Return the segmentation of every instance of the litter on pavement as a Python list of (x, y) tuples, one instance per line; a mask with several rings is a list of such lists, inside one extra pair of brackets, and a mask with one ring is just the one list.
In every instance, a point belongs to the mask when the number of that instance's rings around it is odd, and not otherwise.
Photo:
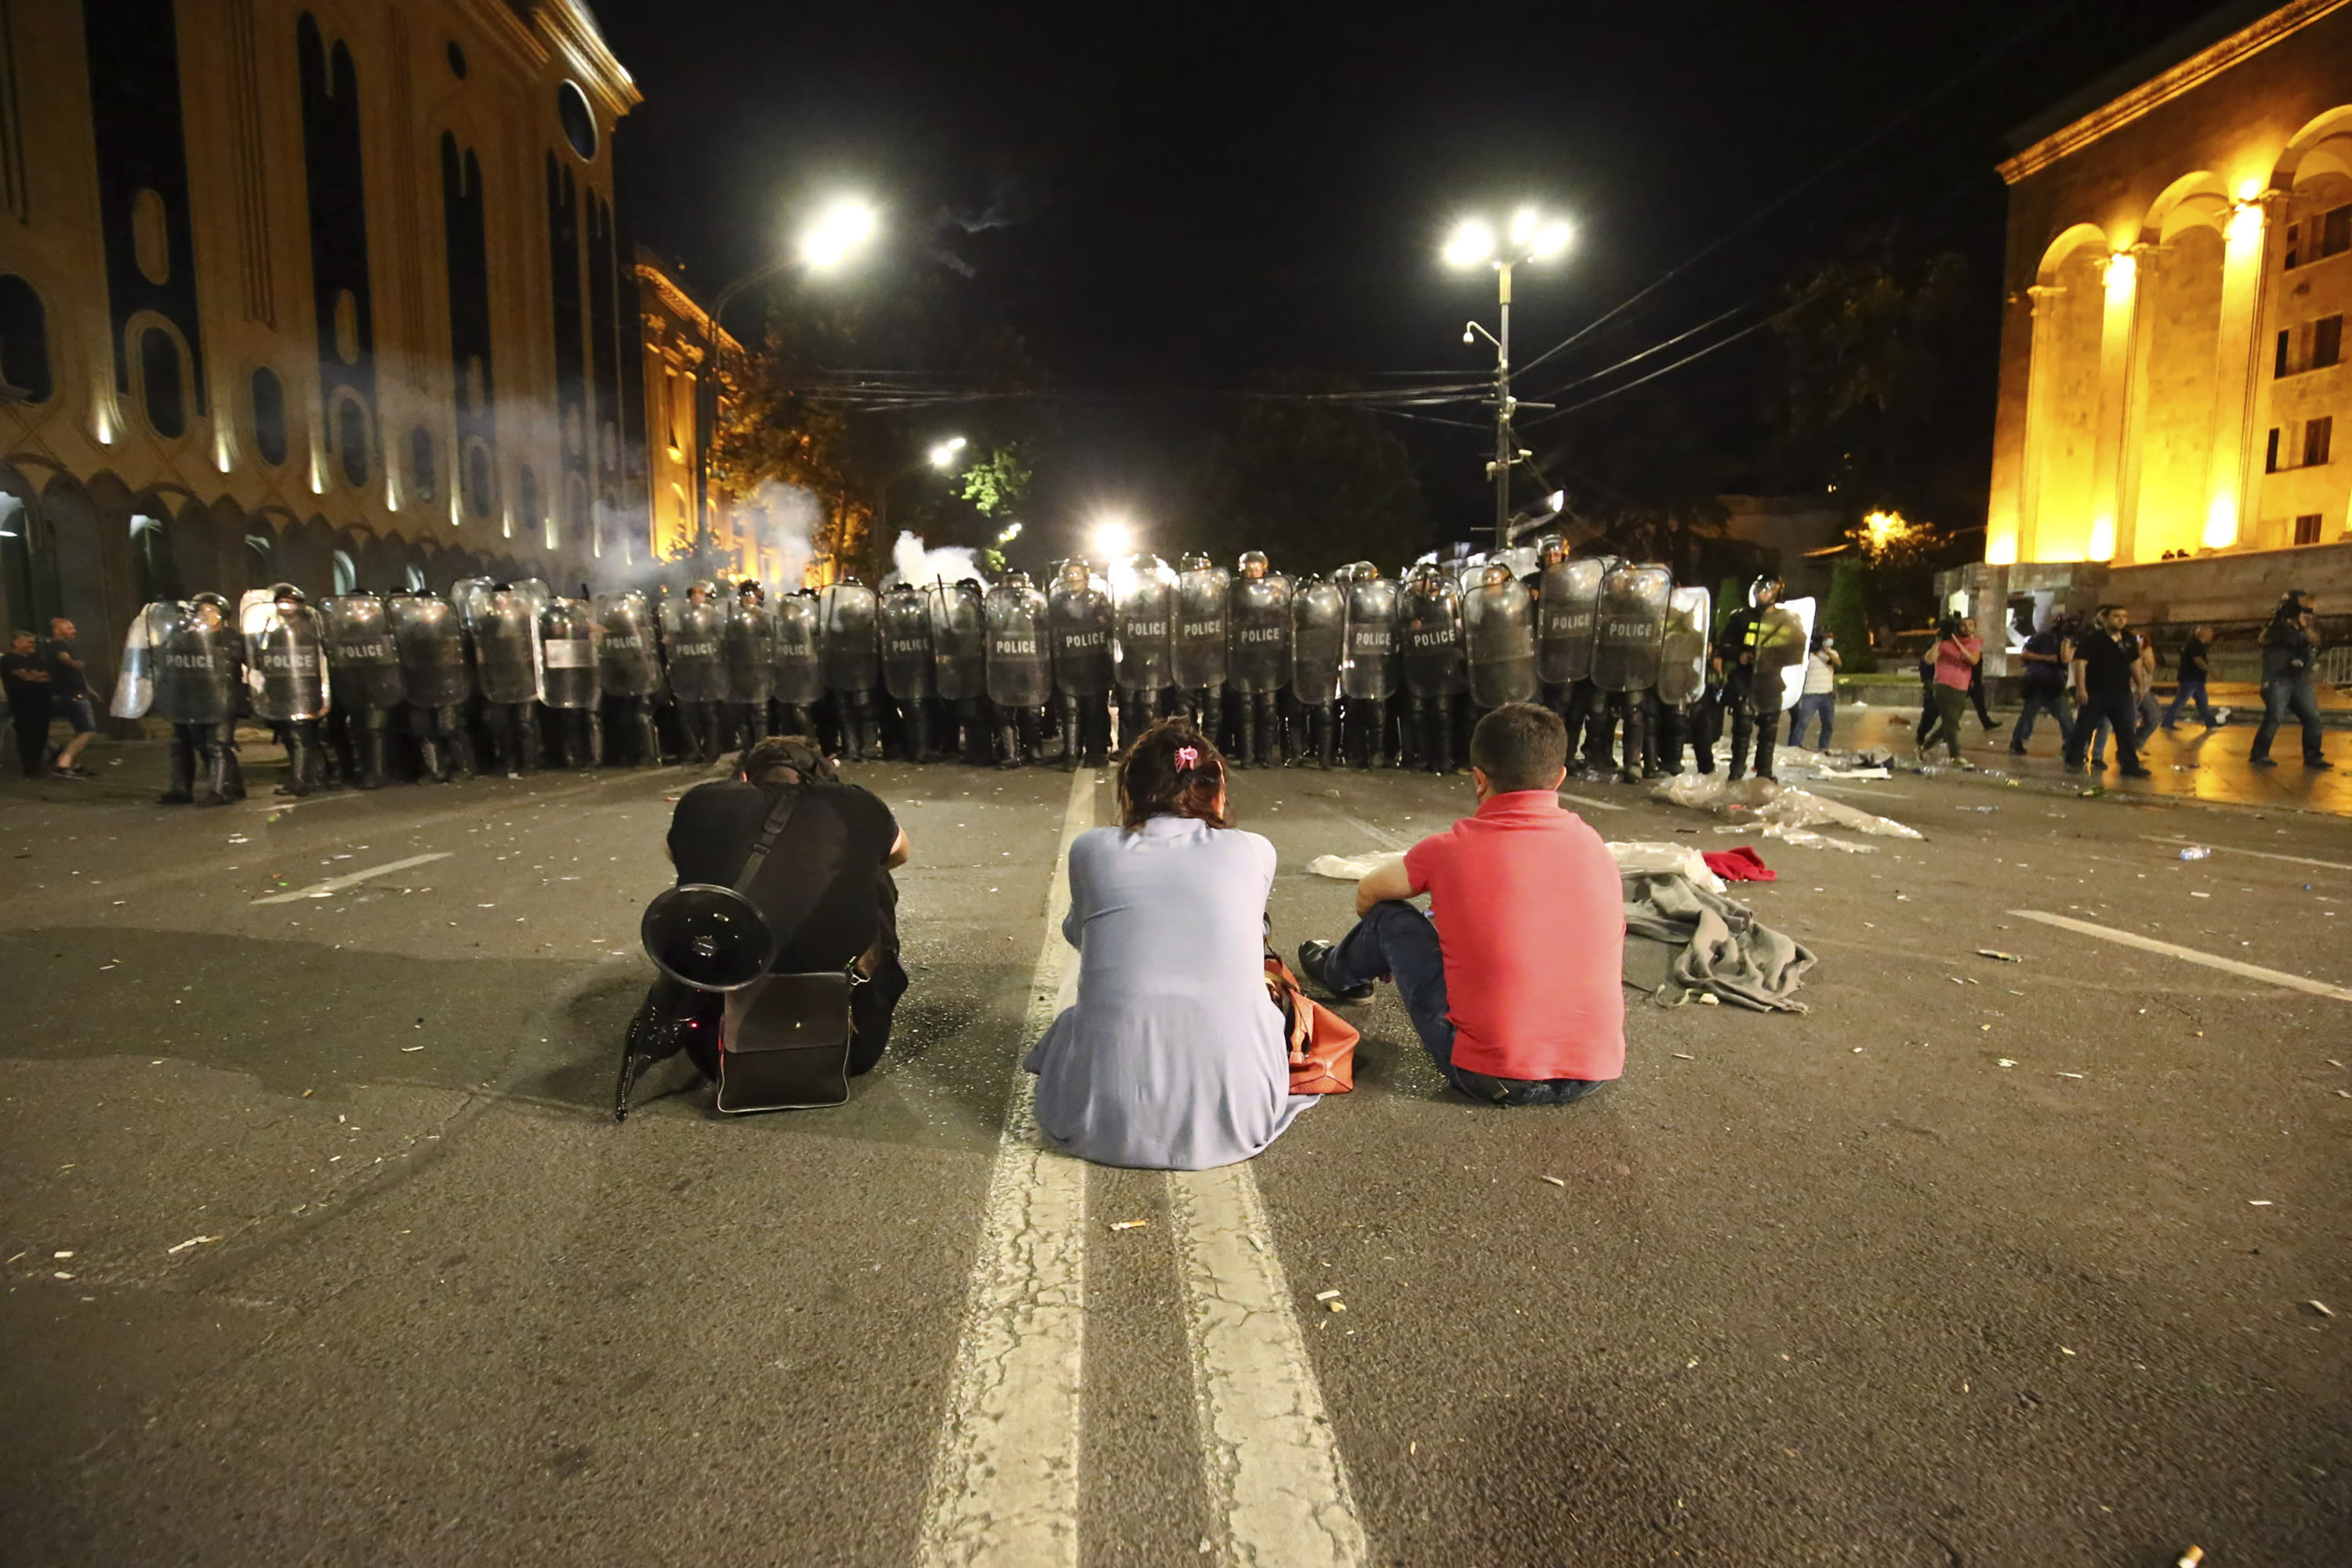
[(1824, 825), (1839, 826), (1873, 836), (1920, 839), (1925, 836), (1906, 825), (1772, 781), (1752, 778), (1732, 783), (1714, 774), (1675, 774), (1662, 781), (1652, 789), (1655, 797), (1678, 805), (1758, 825), (1770, 837)]

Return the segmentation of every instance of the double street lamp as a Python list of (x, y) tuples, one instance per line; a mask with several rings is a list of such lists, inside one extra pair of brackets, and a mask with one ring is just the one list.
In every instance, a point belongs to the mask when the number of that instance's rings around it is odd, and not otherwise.
[(1447, 265), (1459, 270), (1491, 266), (1498, 279), (1498, 331), (1490, 332), (1474, 320), (1465, 324), (1465, 342), (1485, 336), (1496, 351), (1496, 437), (1495, 456), (1488, 470), (1495, 482), (1495, 548), (1499, 552), (1510, 544), (1510, 474), (1523, 456), (1517, 448), (1511, 426), (1516, 404), (1510, 393), (1510, 314), (1513, 270), (1519, 264), (1551, 260), (1567, 251), (1573, 234), (1567, 221), (1548, 216), (1530, 205), (1518, 208), (1502, 230), (1481, 217), (1465, 218), (1458, 225), (1441, 253)]
[(802, 234), (796, 248), (742, 275), (719, 289), (705, 318), (705, 349), (701, 395), (698, 399), (697, 487), (698, 526), (693, 552), (698, 563), (706, 560), (715, 533), (716, 507), (711, 484), (711, 459), (718, 426), (724, 311), (740, 294), (796, 267), (814, 275), (835, 270), (866, 248), (880, 228), (878, 216), (866, 201), (845, 196), (820, 207)]

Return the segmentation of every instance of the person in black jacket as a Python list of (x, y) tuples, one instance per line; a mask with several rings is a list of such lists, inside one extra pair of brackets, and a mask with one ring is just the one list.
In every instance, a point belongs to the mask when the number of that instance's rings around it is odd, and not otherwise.
[(2099, 605), (2090, 624), (2075, 641), (2072, 668), (2079, 714), (2063, 757), (2069, 773), (2082, 773), (2086, 752), (2103, 720), (2112, 726), (2121, 774), (2126, 777), (2143, 778), (2153, 776), (2140, 763), (2136, 742), (2135, 679), (2139, 667), (2137, 640), (2126, 632), (2128, 614), (2121, 605)]
[(2269, 754), (2275, 733), (2291, 710), (2301, 722), (2305, 767), (2311, 770), (2327, 770), (2334, 766), (2322, 756), (2320, 718), (2314, 684), (2314, 669), (2321, 645), (2315, 626), (2316, 605), (2309, 594), (2296, 590), (2286, 595), (2261, 637), (2264, 714), (2252, 742), (2248, 762), (2258, 768), (2276, 765)]

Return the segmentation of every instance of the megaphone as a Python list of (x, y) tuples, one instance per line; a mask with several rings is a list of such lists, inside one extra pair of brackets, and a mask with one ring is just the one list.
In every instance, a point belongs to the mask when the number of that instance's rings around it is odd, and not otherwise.
[(648, 905), (641, 922), (641, 941), (646, 952), (664, 975), (699, 991), (723, 993), (743, 989), (767, 974), (777, 952), (778, 940), (760, 910), (735, 889), (710, 884), (684, 884), (664, 891)]

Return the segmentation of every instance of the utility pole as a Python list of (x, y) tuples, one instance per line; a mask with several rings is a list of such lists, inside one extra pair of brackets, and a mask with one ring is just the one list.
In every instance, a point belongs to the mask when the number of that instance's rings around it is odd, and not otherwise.
[(1464, 341), (1468, 343), (1484, 335), (1496, 351), (1495, 398), (1496, 427), (1495, 453), (1487, 469), (1495, 484), (1494, 549), (1499, 552), (1510, 546), (1510, 479), (1521, 455), (1516, 446), (1513, 424), (1517, 405), (1510, 389), (1510, 316), (1514, 267), (1520, 263), (1551, 259), (1565, 251), (1572, 236), (1568, 223), (1546, 219), (1531, 205), (1514, 212), (1505, 237), (1487, 223), (1475, 217), (1464, 220), (1444, 248), (1444, 259), (1451, 266), (1465, 269), (1485, 263), (1496, 270), (1498, 285), (1498, 331), (1491, 332), (1474, 321), (1465, 324)]
[(1494, 549), (1498, 552), (1509, 547), (1510, 475), (1517, 458), (1512, 426), (1514, 405), (1510, 389), (1510, 316), (1513, 262), (1507, 258), (1498, 264), (1498, 332), (1496, 336), (1496, 449), (1492, 469), (1496, 490)]

